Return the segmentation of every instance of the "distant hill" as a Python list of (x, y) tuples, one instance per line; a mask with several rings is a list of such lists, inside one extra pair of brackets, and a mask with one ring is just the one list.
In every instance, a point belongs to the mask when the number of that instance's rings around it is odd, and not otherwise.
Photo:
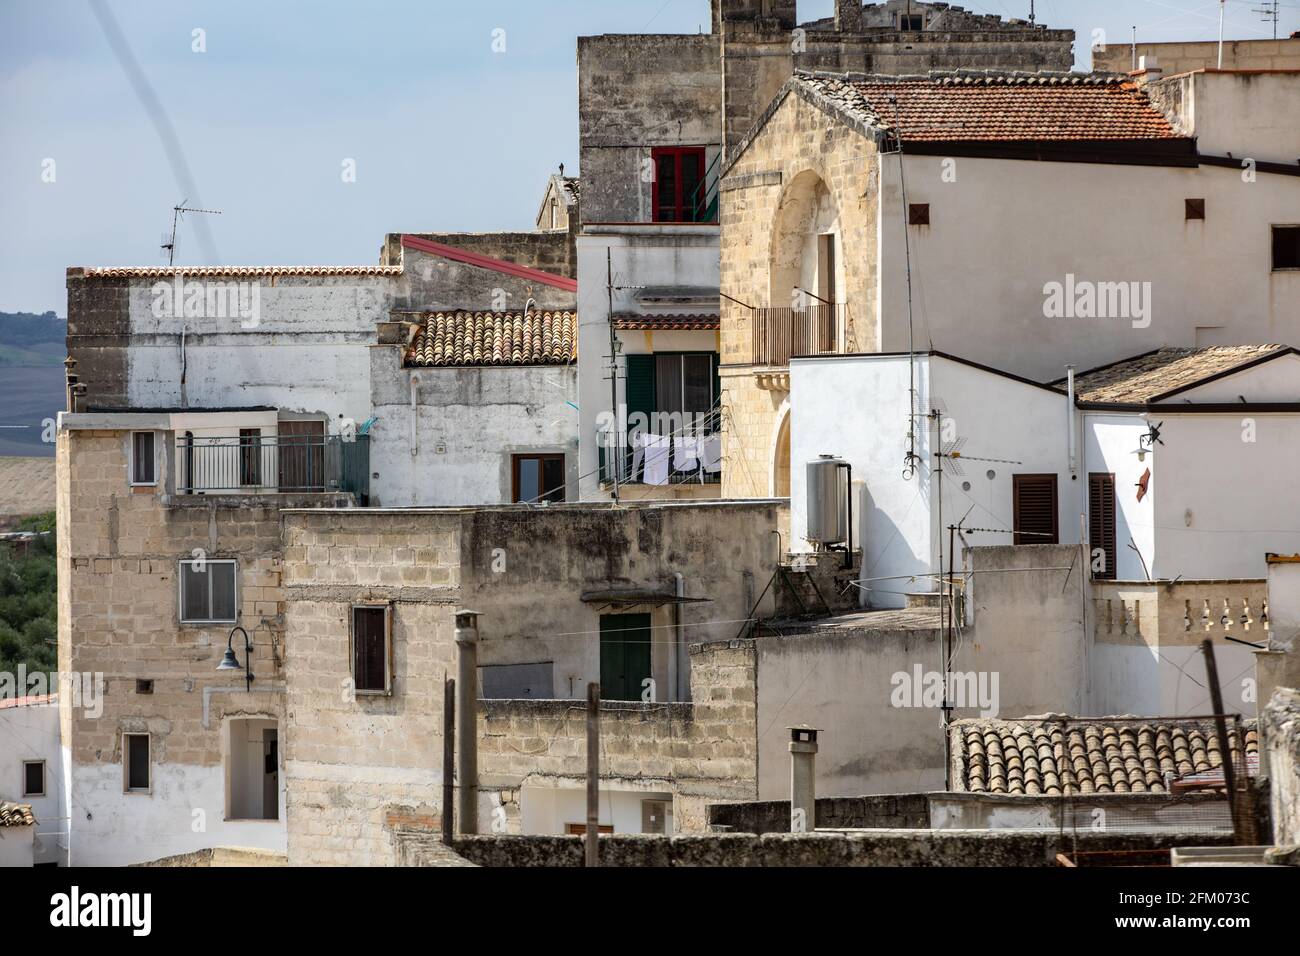
[(0, 312), (0, 455), (51, 456), (54, 452), (54, 445), (42, 441), (45, 422), (53, 419), (64, 406), (64, 378), (62, 366), (65, 355), (67, 321), (51, 311), (42, 314)]

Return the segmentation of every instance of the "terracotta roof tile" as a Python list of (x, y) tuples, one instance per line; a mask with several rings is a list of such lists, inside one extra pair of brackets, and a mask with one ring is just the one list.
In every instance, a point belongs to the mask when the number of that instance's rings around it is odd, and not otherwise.
[(576, 360), (576, 318), (573, 312), (531, 310), (525, 315), (519, 311), (477, 312), (459, 310), (434, 312), (427, 315), (406, 356), (407, 366), (489, 366), (567, 364)]
[(701, 330), (706, 331), (717, 330), (721, 327), (719, 314), (704, 314), (688, 315), (617, 313), (614, 316), (614, 325), (617, 330)]
[(864, 123), (891, 133), (901, 131), (903, 142), (986, 141), (1071, 141), (1184, 139), (1132, 79), (1118, 73), (1024, 73), (1000, 71), (957, 71), (898, 77), (855, 74), (796, 73), (797, 81)]
[(197, 267), (101, 267), (83, 269), (82, 274), (88, 278), (171, 278), (179, 274), (188, 278), (313, 276), (401, 276), (402, 266), (363, 265), (359, 266), (219, 266)]
[[(963, 791), (1036, 796), (1101, 793), (1168, 793), (1167, 781), (1200, 774), (1207, 785), (1213, 785), (1214, 771), (1222, 765), (1213, 721), (1163, 718), (1099, 718), (1092, 720), (1032, 716), (1021, 720), (969, 719), (955, 721), (950, 729), (954, 751), (962, 766), (954, 787)], [(1256, 729), (1249, 722), (1244, 731), (1248, 771), (1256, 772), (1258, 748)]]
[(0, 828), (8, 827), (29, 826), (35, 825), (36, 821), (31, 808), (30, 804), (20, 804), (0, 801)]
[[(1080, 401), (1125, 404), (1142, 404), (1150, 402), (1171, 391), (1194, 385), (1211, 377), (1273, 354), (1289, 351), (1285, 345), (1241, 345), (1194, 348), (1165, 348), (1075, 375), (1076, 400)], [(1064, 391), (1066, 380), (1056, 380), (1050, 384)]]

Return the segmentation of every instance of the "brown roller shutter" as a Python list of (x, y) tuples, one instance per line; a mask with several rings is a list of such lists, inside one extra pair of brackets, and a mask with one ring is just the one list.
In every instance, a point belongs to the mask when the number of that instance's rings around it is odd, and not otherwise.
[(1025, 475), (1013, 475), (1013, 498), (1014, 544), (1058, 544), (1057, 503), (1057, 476), (1053, 474), (1029, 474)]

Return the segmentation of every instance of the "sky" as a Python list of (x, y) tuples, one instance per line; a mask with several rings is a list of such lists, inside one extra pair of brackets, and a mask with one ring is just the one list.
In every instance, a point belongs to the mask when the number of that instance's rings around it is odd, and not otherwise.
[[(548, 177), (561, 163), (578, 172), (576, 37), (604, 33), (692, 33), (709, 29), (709, 0), (373, 0), (363, 3), (340, 0), (0, 0), (0, 311), (66, 312), (65, 271), (68, 266), (167, 265), (159, 246), (172, 225), (172, 207), (183, 200), (222, 213), (181, 222), (176, 251), (177, 264), (318, 265), (375, 263), (386, 232), (531, 229)], [(1217, 35), (1217, 0), (1036, 0), (1039, 23), (1076, 30), (1076, 68), (1087, 69), (1094, 30), (1103, 30), (1109, 43), (1127, 43), (1136, 24), (1140, 41), (1212, 39)], [(1273, 28), (1252, 11), (1262, 0), (1227, 0), (1227, 39), (1269, 38)], [(958, 0), (967, 10), (1027, 17), (1029, 0)], [(1279, 37), (1300, 29), (1300, 0), (1281, 0)], [(834, 0), (800, 0), (801, 22), (832, 14)], [(133, 73), (114, 52), (113, 36), (135, 66)]]

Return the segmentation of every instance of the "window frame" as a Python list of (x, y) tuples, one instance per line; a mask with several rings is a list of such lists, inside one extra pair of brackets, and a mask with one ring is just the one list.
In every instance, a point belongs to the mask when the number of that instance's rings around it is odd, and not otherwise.
[[(1300, 223), (1270, 223), (1270, 272), (1293, 272), (1300, 271)], [(1296, 231), (1297, 256), (1295, 265), (1278, 266), (1277, 261), (1278, 235), (1280, 230)]]
[[(48, 797), (48, 769), (46, 760), (42, 759), (22, 760), (23, 773), (22, 792), (22, 798), (35, 797)], [(41, 787), (40, 792), (28, 790), (28, 768), (32, 766), (39, 766), (41, 770)]]
[[(177, 590), (178, 602), (177, 606), (178, 620), (181, 625), (205, 626), (219, 624), (237, 624), (240, 618), (240, 590), (238, 561), (234, 559), (220, 559), (208, 558), (201, 561), (194, 559), (182, 559), (178, 560)], [(186, 619), (185, 614), (184, 581), (183, 567), (201, 563), (207, 566), (218, 565), (230, 565), (233, 569), (233, 617), (229, 619), (214, 618), (198, 619)], [(207, 610), (210, 615), (213, 611), (212, 588), (212, 578), (209, 576)]]
[[(130, 436), (129, 483), (130, 487), (157, 487), (159, 470), (157, 456), (158, 445), (156, 432), (152, 430), (131, 430)], [(137, 460), (136, 447), (136, 441), (139, 436), (149, 436), (151, 456), (150, 454), (152, 476), (150, 480), (142, 480), (136, 473)]]
[[(704, 221), (693, 216), (687, 218), (688, 202), (684, 192), (682, 172), (682, 157), (687, 156), (699, 156), (699, 183), (704, 184), (708, 173), (707, 146), (664, 146), (651, 148), (651, 158), (653, 173), (652, 186), (651, 221), (657, 223), (692, 223)], [(660, 219), (660, 191), (659, 168), (660, 160), (668, 156), (674, 156), (675, 180), (674, 212), (678, 218), (668, 219)], [(708, 191), (706, 187), (704, 194), (706, 198)]]
[[(561, 503), (567, 501), (567, 464), (565, 454), (561, 452), (511, 453), (511, 495), (512, 503), (539, 503), (546, 501)], [(560, 461), (561, 472), (565, 477), (565, 481), (558, 489), (560, 497), (556, 498), (543, 495), (525, 502), (520, 497), (521, 474), (520, 469), (523, 461), (534, 460), (541, 462), (539, 479), (544, 482), (545, 460)]]
[[(123, 731), (122, 738), (123, 794), (151, 794), (153, 781), (152, 770), (152, 761), (153, 753), (151, 732), (129, 732)], [(144, 738), (147, 751), (147, 758), (145, 766), (147, 781), (147, 787), (131, 787), (131, 771), (130, 746), (128, 742), (131, 738)]]
[[(380, 603), (372, 602), (358, 602), (350, 605), (349, 616), (349, 671), (352, 681), (354, 695), (359, 696), (393, 696), (394, 668), (393, 604), (389, 602)], [(384, 689), (361, 688), (358, 683), (356, 671), (356, 615), (358, 610), (382, 610), (384, 614)]]

